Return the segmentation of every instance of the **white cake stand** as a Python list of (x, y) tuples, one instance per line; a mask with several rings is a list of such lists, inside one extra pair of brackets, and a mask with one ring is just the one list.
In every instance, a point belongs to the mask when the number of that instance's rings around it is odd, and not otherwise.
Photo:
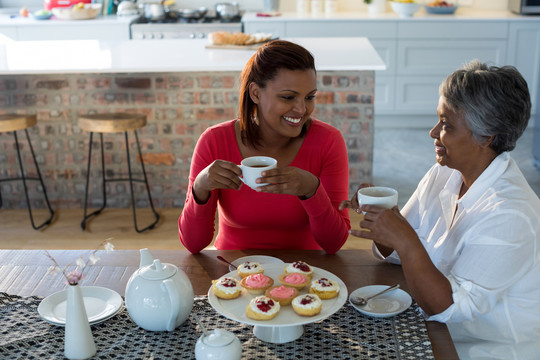
[[(327, 278), (338, 283), (340, 287), (340, 291), (337, 297), (329, 300), (322, 300), (323, 306), (320, 313), (312, 317), (301, 316), (295, 313), (291, 305), (281, 307), (280, 312), (273, 319), (266, 321), (254, 320), (246, 316), (246, 308), (249, 303), (256, 295), (251, 295), (244, 289), (241, 296), (237, 299), (227, 300), (221, 299), (215, 296), (212, 287), (209, 289), (208, 296), (209, 302), (214, 309), (222, 315), (232, 320), (254, 326), (252, 331), (256, 337), (263, 341), (273, 343), (285, 343), (293, 341), (301, 337), (304, 331), (304, 325), (312, 323), (327, 318), (339, 310), (346, 303), (348, 296), (348, 292), (345, 284), (335, 275), (325, 270), (319, 268), (313, 267), (314, 272), (313, 277), (314, 280), (322, 277)], [(288, 264), (264, 264), (265, 271), (264, 274), (274, 279), (274, 285), (279, 285), (278, 278)], [(240, 278), (235, 270), (224, 275), (223, 277), (234, 277), (239, 280)], [(299, 294), (304, 294), (308, 292), (308, 286), (301, 290)]]

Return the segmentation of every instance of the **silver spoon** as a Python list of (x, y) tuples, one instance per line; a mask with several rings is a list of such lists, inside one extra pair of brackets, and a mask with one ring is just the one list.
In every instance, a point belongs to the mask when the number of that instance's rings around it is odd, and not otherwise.
[(366, 298), (358, 297), (360, 296), (351, 297), (351, 302), (356, 305), (362, 306), (366, 305), (369, 300), (382, 294), (391, 291), (400, 287), (400, 285), (399, 284), (395, 284), (391, 286), (380, 292)]
[(208, 336), (209, 334), (204, 326), (200, 320), (200, 319), (196, 313), (193, 313), (193, 315), (196, 321), (200, 327), (203, 332), (205, 336)]
[(222, 257), (223, 256), (218, 255), (217, 258), (222, 261), (228, 264), (234, 268), (235, 269), (237, 269), (237, 266), (236, 266)]

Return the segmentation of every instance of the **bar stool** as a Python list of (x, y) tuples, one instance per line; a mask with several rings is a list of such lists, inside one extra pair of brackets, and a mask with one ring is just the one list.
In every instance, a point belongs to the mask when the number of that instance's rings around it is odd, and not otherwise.
[[(36, 125), (37, 121), (36, 115), (2, 115), (0, 118), (0, 132), (12, 132), (14, 137), (20, 173), (20, 177), (0, 179), (0, 182), (17, 181), (22, 179), (29, 215), (32, 226), (36, 231), (50, 224), (54, 216), (54, 212), (51, 207), (39, 168), (28, 132), (28, 128)], [(28, 192), (27, 183), (28, 180), (33, 181), (39, 181), (43, 190), (44, 198), (49, 211), (50, 216), (45, 221), (39, 225), (35, 225), (34, 219)], [(25, 175), (21, 155), (19, 142), (17, 134), (17, 130), (24, 130), (37, 174), (37, 177), (29, 177)], [(0, 191), (0, 209), (3, 204), (3, 200)]]
[[(78, 124), (81, 129), (90, 132), (87, 171), (84, 204), (84, 216), (81, 226), (83, 232), (86, 228), (87, 220), (91, 217), (99, 214), (107, 206), (107, 194), (105, 184), (109, 182), (129, 181), (131, 197), (133, 217), (135, 230), (140, 233), (153, 228), (159, 220), (159, 215), (155, 210), (153, 204), (138, 137), (136, 130), (145, 126), (147, 122), (146, 115), (140, 114), (118, 113), (107, 113), (101, 114), (83, 115), (78, 118)], [(115, 133), (118, 132), (124, 132), (128, 170), (128, 178), (106, 178), (104, 155), (103, 137), (103, 133)], [(102, 185), (103, 203), (101, 208), (87, 215), (88, 192), (91, 164), (92, 145), (94, 133), (99, 133), (101, 152), (102, 180)], [(151, 209), (154, 215), (155, 219), (151, 224), (141, 229), (137, 226), (137, 221), (133, 182), (145, 182), (146, 189)], [(143, 178), (139, 179), (133, 178), (130, 157), (128, 137), (128, 131), (133, 131), (135, 136), (138, 153), (141, 163)]]

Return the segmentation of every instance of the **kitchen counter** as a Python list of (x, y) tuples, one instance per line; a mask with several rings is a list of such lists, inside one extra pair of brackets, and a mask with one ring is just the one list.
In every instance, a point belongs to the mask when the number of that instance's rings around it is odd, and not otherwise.
[(260, 21), (270, 22), (295, 20), (293, 21), (311, 21), (315, 20), (320, 21), (327, 21), (344, 20), (342, 21), (375, 20), (379, 21), (384, 20), (393, 21), (397, 20), (408, 21), (423, 21), (427, 20), (431, 21), (436, 19), (447, 20), (523, 20), (534, 18), (540, 19), (540, 16), (528, 15), (520, 15), (504, 10), (488, 10), (470, 9), (462, 7), (457, 9), (455, 13), (450, 15), (430, 14), (422, 9), (415, 13), (413, 17), (401, 18), (390, 8), (384, 13), (376, 14), (370, 14), (366, 11), (339, 12), (329, 15), (322, 13), (318, 15), (312, 15), (311, 13), (303, 14), (292, 12), (283, 12), (280, 16), (264, 17), (258, 17), (257, 13), (251, 12), (245, 13), (241, 21), (245, 22)]
[[(3, 36), (0, 40), (0, 74), (96, 73), (178, 72), (201, 71), (240, 71), (255, 50), (217, 49), (206, 49), (207, 40), (192, 40), (128, 41), (71, 40), (61, 41), (13, 41)], [(292, 38), (288, 40), (302, 44), (315, 55), (317, 69), (321, 71), (332, 70), (354, 71), (373, 70), (384, 70), (386, 66), (367, 38)], [(39, 54), (39, 61), (36, 61), (36, 54)]]
[(30, 15), (27, 17), (23, 17), (16, 15), (4, 14), (0, 14), (0, 26), (51, 26), (49, 27), (66, 25), (75, 26), (88, 26), (86, 25), (102, 26), (114, 24), (123, 24), (127, 26), (134, 20), (139, 17), (139, 15), (129, 16), (119, 16), (113, 15), (99, 16), (93, 19), (83, 20), (64, 20), (53, 17), (47, 20), (37, 20)]
[[(88, 134), (77, 126), (78, 115), (82, 114), (125, 111), (148, 115), (148, 124), (140, 133), (145, 167), (152, 192), (152, 199), (156, 208), (182, 207), (185, 201), (191, 160), (196, 142), (204, 130), (215, 124), (236, 118), (238, 113), (238, 89), (241, 71), (255, 50), (205, 49), (207, 40), (111, 41), (86, 40), (80, 41), (14, 41), (4, 38), (0, 43), (0, 113), (19, 113), (36, 114), (38, 119), (32, 135), (39, 145), (40, 169), (45, 178), (48, 196), (54, 208), (82, 208), (86, 169)], [(375, 72), (385, 69), (385, 64), (367, 38), (312, 38), (296, 37), (289, 39), (303, 45), (314, 54), (317, 70), (317, 105), (313, 116), (332, 125), (341, 131), (345, 139), (349, 158), (349, 181), (352, 194), (361, 182), (372, 182)], [(106, 158), (108, 174), (125, 174), (126, 168), (123, 159), (124, 140), (123, 136), (105, 135), (106, 147), (114, 151)], [(18, 173), (16, 162), (6, 161), (15, 157), (12, 136), (1, 136), (0, 149), (6, 149), (0, 160), (4, 173)], [(129, 207), (128, 185), (120, 182), (106, 197), (109, 207)], [(17, 187), (2, 193), (5, 208), (23, 207)], [(90, 187), (90, 207), (97, 207), (101, 197), (98, 187)], [(35, 200), (36, 207), (43, 207), (38, 187), (32, 187), (30, 197)], [(137, 206), (147, 206), (145, 197), (137, 199)]]

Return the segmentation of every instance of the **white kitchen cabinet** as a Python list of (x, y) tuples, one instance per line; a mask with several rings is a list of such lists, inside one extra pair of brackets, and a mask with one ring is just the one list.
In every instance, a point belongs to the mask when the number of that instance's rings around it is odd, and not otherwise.
[(133, 16), (119, 17), (115, 15), (103, 16), (88, 20), (62, 20), (53, 18), (49, 20), (37, 20), (32, 18), (12, 17), (4, 14), (0, 14), (0, 33), (4, 34), (14, 40), (25, 41), (54, 40), (130, 40), (130, 23), (138, 16)]
[(94, 39), (101, 40), (129, 40), (130, 37), (129, 26), (125, 25), (104, 25), (98, 26), (90, 24), (73, 26), (74, 25), (65, 24), (67, 25), (49, 26), (37, 26), (19, 27), (17, 30), (17, 40), (29, 40), (33, 41), (38, 40), (90, 40)]
[(15, 40), (17, 37), (17, 29), (13, 27), (9, 26), (0, 26), (0, 34), (2, 34), (13, 40)]
[(243, 32), (252, 34), (257, 33), (272, 33), (276, 37), (284, 37), (286, 32), (285, 27), (285, 22), (281, 21), (277, 21), (265, 22), (253, 21), (255, 22), (243, 22)]
[(527, 80), (533, 103), (532, 113), (537, 113), (538, 106), (538, 102), (540, 98), (539, 90), (540, 84), (540, 21), (536, 20), (516, 22), (510, 23), (509, 34), (509, 42), (507, 63), (516, 66)]
[[(503, 12), (496, 17), (482, 16), (475, 17), (461, 16), (417, 16), (407, 19), (393, 18), (388, 14), (374, 19), (361, 14), (355, 19), (353, 15), (337, 15), (338, 19), (328, 18), (299, 18), (295, 15), (285, 16), (278, 21), (246, 16), (245, 31), (249, 32), (258, 23), (264, 24), (266, 32), (280, 31), (280, 36), (289, 37), (333, 37), (364, 36), (368, 38), (387, 66), (386, 70), (376, 72), (375, 96), (375, 110), (377, 114), (387, 118), (400, 117), (416, 120), (415, 115), (429, 119), (436, 114), (438, 99), (438, 87), (447, 75), (471, 60), (478, 59), (491, 65), (515, 65), (527, 80), (531, 93), (534, 114), (539, 96), (540, 78), (540, 18), (519, 16)], [(280, 24), (274, 29), (274, 24)]]

